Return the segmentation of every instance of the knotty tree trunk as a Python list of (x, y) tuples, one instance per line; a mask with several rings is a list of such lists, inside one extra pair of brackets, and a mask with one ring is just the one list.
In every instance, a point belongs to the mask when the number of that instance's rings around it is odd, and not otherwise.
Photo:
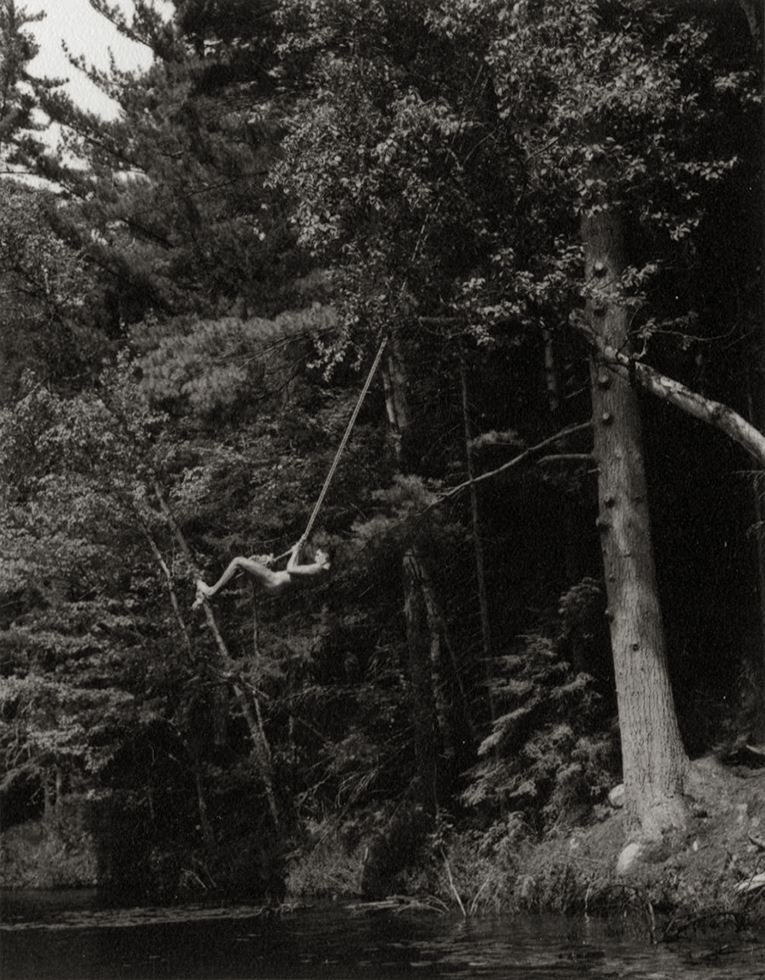
[[(615, 670), (627, 811), (632, 830), (653, 839), (669, 828), (683, 827), (687, 816), (682, 794), (688, 761), (680, 736), (667, 667), (663, 624), (657, 591), (637, 395), (629, 380), (608, 370), (603, 354), (596, 348), (591, 369), (595, 454), (599, 469), (599, 525), (608, 600), (608, 614)], [(617, 209), (605, 208), (582, 220), (586, 278), (590, 288), (586, 314), (593, 334), (603, 346), (623, 351), (629, 347), (627, 316), (610, 287), (617, 286), (624, 262), (621, 220)]]

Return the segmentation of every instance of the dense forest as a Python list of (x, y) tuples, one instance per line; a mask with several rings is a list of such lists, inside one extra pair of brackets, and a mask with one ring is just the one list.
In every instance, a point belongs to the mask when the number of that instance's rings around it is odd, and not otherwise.
[[(38, 865), (19, 877), (24, 884), (103, 883), (152, 901), (211, 893), (283, 900), (288, 870), (294, 890), (340, 892), (352, 877), (368, 898), (433, 885), (433, 875), (468, 867), (510, 867), (517, 849), (604, 818), (611, 790), (623, 783), (625, 840), (657, 841), (688, 828), (694, 764), (704, 756), (756, 765), (765, 752), (765, 552), (762, 535), (765, 410), (762, 291), (762, 9), (750, 0), (176, 0), (171, 14), (137, 0), (129, 17), (104, 0), (89, 3), (154, 56), (147, 73), (103, 72), (72, 59), (121, 109), (110, 122), (74, 106), (57, 79), (33, 79), (31, 20), (17, 0), (0, 1), (0, 228), (0, 795), (4, 840), (46, 841), (60, 876)], [(245, 570), (209, 599), (196, 584), (215, 582), (234, 557), (256, 555), (280, 575), (292, 550), (305, 565), (329, 555), (329, 568), (272, 592)]]

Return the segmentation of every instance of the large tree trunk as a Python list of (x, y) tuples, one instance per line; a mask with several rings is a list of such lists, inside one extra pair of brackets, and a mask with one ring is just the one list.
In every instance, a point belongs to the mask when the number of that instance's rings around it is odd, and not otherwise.
[[(627, 810), (633, 831), (654, 839), (667, 829), (683, 826), (687, 815), (682, 794), (688, 763), (679, 732), (668, 672), (662, 617), (658, 599), (637, 395), (629, 380), (610, 372), (599, 349), (592, 358), (592, 390), (595, 454), (599, 469), (599, 521), (608, 603), (608, 614), (615, 669)], [(621, 219), (616, 209), (605, 208), (584, 219), (582, 225), (587, 280), (590, 290), (586, 315), (599, 345), (623, 351), (629, 343), (626, 311), (619, 304), (615, 289), (624, 265)]]

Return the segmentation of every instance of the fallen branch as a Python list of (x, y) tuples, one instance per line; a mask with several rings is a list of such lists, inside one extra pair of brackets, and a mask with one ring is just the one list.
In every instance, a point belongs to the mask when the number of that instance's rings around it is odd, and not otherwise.
[(740, 892), (748, 892), (756, 890), (765, 886), (765, 872), (761, 872), (750, 877), (738, 883), (735, 887), (735, 891)]
[(602, 344), (587, 330), (588, 335), (609, 369), (625, 379), (637, 384), (656, 397), (675, 406), (691, 416), (719, 429), (744, 448), (761, 466), (765, 468), (765, 436), (754, 426), (727, 405), (705, 397), (677, 381), (668, 377), (646, 364), (608, 345)]
[(433, 912), (439, 914), (445, 914), (449, 909), (441, 900), (434, 896), (429, 896), (424, 899), (398, 895), (393, 895), (384, 900), (352, 904), (347, 907), (353, 915), (368, 915), (383, 912), (391, 912), (396, 915), (405, 912)]

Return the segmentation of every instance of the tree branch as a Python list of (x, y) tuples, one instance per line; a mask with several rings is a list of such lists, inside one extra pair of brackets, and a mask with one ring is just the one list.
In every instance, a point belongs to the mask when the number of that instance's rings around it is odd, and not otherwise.
[[(496, 476), (524, 462), (552, 444), (566, 437), (592, 428), (592, 421), (567, 427), (554, 435), (527, 449), (514, 458), (495, 469), (468, 480), (444, 492), (435, 500), (418, 513), (418, 517), (447, 500), (455, 497), (470, 487)], [(592, 458), (586, 455), (585, 458)]]
[(765, 435), (727, 405), (708, 398), (694, 391), (683, 384), (668, 377), (646, 364), (607, 345), (601, 345), (590, 335), (607, 367), (623, 378), (633, 381), (658, 398), (675, 406), (691, 416), (719, 429), (743, 447), (761, 466), (765, 469)]

